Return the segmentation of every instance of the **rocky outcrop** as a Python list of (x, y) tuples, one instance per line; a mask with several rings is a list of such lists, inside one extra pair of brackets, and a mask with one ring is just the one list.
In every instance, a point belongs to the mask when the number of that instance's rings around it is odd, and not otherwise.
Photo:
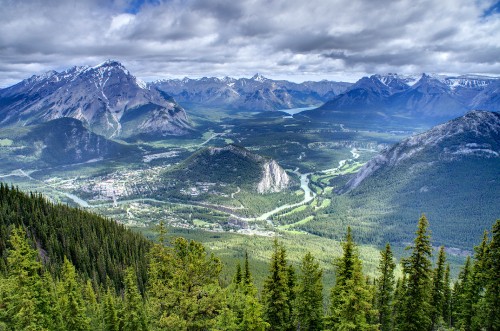
[(264, 163), (262, 167), (263, 169), (263, 175), (261, 180), (258, 184), (257, 189), (258, 193), (272, 193), (279, 192), (287, 188), (290, 183), (290, 178), (283, 168), (279, 166), (275, 159)]

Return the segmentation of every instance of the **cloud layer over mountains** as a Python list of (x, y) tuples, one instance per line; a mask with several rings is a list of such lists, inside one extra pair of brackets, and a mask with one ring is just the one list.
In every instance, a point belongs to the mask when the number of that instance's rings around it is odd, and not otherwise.
[(108, 58), (119, 59), (141, 78), (147, 80), (164, 77), (183, 76), (251, 76), (257, 71), (274, 78), (286, 78), (291, 80), (320, 79), (354, 80), (367, 73), (386, 72), (413, 73), (427, 72), (500, 74), (500, 6), (496, 1), (444, 0), (359, 1), (345, 0), (309, 0), (254, 0), (244, 1), (222, 0), (130, 0), (101, 1), (95, 0), (28, 0), (24, 1), (0, 0), (2, 29), (0, 36), (0, 87), (4, 87), (35, 73), (76, 65), (97, 63)]

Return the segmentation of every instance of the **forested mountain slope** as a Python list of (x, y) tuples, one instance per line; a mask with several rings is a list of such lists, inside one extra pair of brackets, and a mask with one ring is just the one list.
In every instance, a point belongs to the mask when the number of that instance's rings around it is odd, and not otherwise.
[(57, 274), (60, 269), (65, 256), (75, 265), (77, 271), (85, 277), (92, 278), (96, 283), (121, 288), (123, 284), (124, 271), (127, 266), (133, 266), (138, 269), (140, 283), (142, 288), (146, 275), (146, 261), (145, 256), (151, 245), (142, 235), (136, 233), (113, 221), (89, 212), (58, 204), (52, 204), (40, 195), (23, 193), (14, 188), (0, 183), (0, 258), (1, 270), (5, 269), (7, 238), (14, 227), (21, 227), (25, 229), (29, 236), (36, 244), (39, 252), (48, 268)]

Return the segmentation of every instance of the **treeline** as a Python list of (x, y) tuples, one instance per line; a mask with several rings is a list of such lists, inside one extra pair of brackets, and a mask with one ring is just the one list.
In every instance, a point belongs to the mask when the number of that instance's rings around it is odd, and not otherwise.
[[(225, 287), (221, 285), (222, 262), (212, 254), (208, 254), (202, 244), (181, 238), (166, 242), (165, 228), (159, 223), (159, 244), (150, 244), (137, 262), (122, 265), (124, 275), (120, 284), (115, 280), (102, 281), (91, 274), (77, 270), (76, 263), (64, 254), (60, 266), (56, 268), (30, 226), (12, 223), (5, 229), (8, 242), (2, 240), (4, 263), (0, 278), (0, 330), (110, 330), (117, 331), (142, 330), (323, 330), (500, 330), (500, 220), (495, 223), (490, 235), (486, 232), (472, 259), (468, 258), (457, 280), (452, 284), (444, 247), (440, 249), (433, 265), (433, 251), (426, 217), (422, 216), (419, 221), (416, 235), (407, 257), (401, 260), (402, 277), (396, 278), (396, 262), (389, 243), (381, 253), (376, 278), (366, 276), (350, 227), (342, 244), (343, 255), (333, 261), (335, 282), (326, 301), (323, 295), (323, 270), (312, 254), (306, 254), (297, 269), (288, 262), (286, 248), (275, 238), (266, 278), (260, 294), (254, 283), (247, 253), (242, 266), (238, 264), (231, 283)], [(11, 188), (0, 186), (5, 197), (12, 199), (1, 205), (3, 211), (10, 204), (17, 205), (18, 210), (11, 212), (11, 216), (35, 201), (49, 209), (63, 207), (51, 205), (36, 195), (27, 196)], [(146, 274), (142, 283), (140, 265), (145, 265)], [(82, 232), (68, 233), (68, 237), (85, 236)], [(67, 207), (68, 213), (84, 213)], [(67, 222), (73, 222), (72, 218), (63, 218)]]
[(146, 281), (147, 263), (144, 257), (151, 247), (151, 243), (141, 235), (132, 231), (113, 221), (89, 212), (59, 204), (52, 204), (39, 194), (26, 194), (13, 187), (0, 183), (0, 272), (6, 272), (7, 250), (6, 244), (9, 234), (13, 228), (20, 227), (24, 229), (33, 244), (38, 250), (45, 268), (55, 275), (60, 272), (65, 258), (69, 260), (80, 274), (96, 283), (121, 289), (124, 279), (124, 271), (126, 267), (133, 266), (138, 273), (142, 290)]
[(396, 280), (394, 272), (396, 265), (389, 243), (382, 252), (377, 277), (373, 280), (364, 275), (360, 258), (350, 230), (342, 244), (343, 255), (334, 261), (336, 281), (330, 292), (329, 306), (324, 310), (322, 277), (323, 271), (310, 253), (306, 254), (297, 270), (287, 262), (286, 249), (275, 239), (268, 273), (260, 297), (254, 284), (247, 256), (242, 267), (238, 264), (231, 284), (222, 289), (219, 279), (222, 265), (219, 259), (207, 253), (201, 243), (178, 238), (166, 244), (164, 232), (160, 231), (160, 244), (154, 244), (148, 255), (148, 281), (145, 292), (141, 296), (137, 274), (132, 266), (126, 269), (122, 290), (117, 292), (112, 288), (94, 284), (76, 273), (72, 263), (65, 258), (59, 277), (54, 277), (42, 264), (39, 253), (29, 241), (24, 230), (20, 227), (12, 229), (7, 257), (7, 272), (0, 276), (0, 329), (7, 330), (288, 330), (498, 330), (500, 325), (499, 285), (500, 255), (500, 220), (494, 225), (491, 240), (486, 234), (473, 259), (468, 259), (457, 281), (452, 287), (444, 249), (440, 249), (435, 267), (431, 262), (432, 251), (426, 217), (421, 217), (409, 257), (403, 259), (403, 276)]

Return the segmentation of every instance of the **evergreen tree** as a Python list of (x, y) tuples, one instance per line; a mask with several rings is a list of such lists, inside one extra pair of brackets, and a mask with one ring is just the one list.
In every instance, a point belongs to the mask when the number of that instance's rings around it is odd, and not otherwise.
[(381, 251), (381, 256), (378, 268), (379, 277), (377, 280), (376, 303), (376, 307), (378, 311), (378, 322), (381, 331), (385, 331), (392, 330), (393, 324), (392, 318), (395, 280), (394, 271), (396, 266), (390, 244), (387, 243), (384, 251)]
[(233, 282), (236, 284), (241, 284), (242, 282), (242, 272), (240, 263), (238, 261), (237, 266), (237, 267), (235, 275), (233, 279)]
[(239, 330), (244, 331), (262, 331), (267, 330), (271, 325), (264, 320), (264, 315), (263, 308), (261, 304), (258, 300), (256, 296), (256, 291), (255, 289), (248, 293), (245, 297), (245, 307), (242, 320), (240, 326)]
[(160, 245), (155, 245), (148, 256), (150, 261), (148, 293), (149, 303), (148, 307), (151, 318), (152, 327), (181, 330), (203, 330), (215, 327), (217, 316), (223, 311), (226, 306), (224, 294), (219, 284), (219, 277), (221, 270), (221, 261), (212, 255), (207, 255), (203, 245), (195, 241), (189, 241), (183, 238), (176, 238), (172, 243), (172, 247), (164, 247)]
[(132, 267), (126, 268), (125, 281), (124, 306), (123, 315), (123, 331), (147, 331), (146, 317), (143, 300), (137, 286), (137, 279), (135, 271)]
[(392, 330), (396, 330), (398, 329), (403, 318), (403, 311), (404, 311), (403, 307), (405, 302), (405, 298), (407, 283), (406, 275), (403, 272), (403, 276), (397, 280), (396, 286), (394, 294), (394, 301), (393, 310), (392, 317), (393, 315), (392, 322), (393, 322), (392, 326)]
[(473, 313), (473, 305), (471, 296), (472, 278), (471, 261), (470, 256), (467, 256), (465, 264), (462, 270), (460, 271), (457, 282), (454, 289), (455, 302), (454, 309), (454, 326), (462, 330), (469, 331), (471, 328)]
[(441, 246), (439, 252), (437, 261), (437, 265), (433, 273), (433, 283), (431, 297), (431, 329), (434, 330), (443, 323), (443, 310), (445, 303), (445, 269), (446, 257), (445, 253), (444, 246)]
[(322, 330), (323, 323), (323, 282), (322, 284), (323, 271), (310, 252), (308, 252), (304, 257), (300, 269), (300, 273), (298, 281), (295, 309), (295, 324), (297, 330), (307, 330), (311, 331), (316, 330)]
[(366, 319), (368, 324), (374, 327), (374, 329), (379, 330), (380, 326), (379, 325), (379, 313), (377, 308), (377, 298), (376, 300), (377, 292), (377, 288), (375, 284), (375, 280), (370, 278), (369, 276), (365, 276), (365, 281), (367, 292), (368, 293), (367, 298), (370, 302), (370, 306), (367, 306), (366, 313)]
[(4, 285), (4, 293), (5, 298), (3, 303), (5, 315), (1, 316), (5, 324), (10, 325), (15, 329), (30, 329), (37, 330), (37, 321), (41, 319), (41, 312), (37, 311), (35, 288), (40, 281), (40, 273), (42, 266), (38, 259), (38, 254), (30, 245), (26, 239), (26, 234), (22, 228), (15, 228), (12, 232), (9, 242), (12, 248), (8, 251), (7, 265), (9, 276)]
[(444, 290), (442, 310), (443, 314), (443, 319), (445, 328), (450, 328), (451, 326), (451, 322), (452, 300), (451, 282), (450, 277), (450, 266), (448, 263), (445, 270), (444, 281)]
[(77, 281), (75, 268), (69, 260), (65, 259), (63, 264), (62, 273), (62, 279), (60, 285), (60, 291), (59, 295), (60, 297), (63, 320), (66, 326), (66, 329), (70, 330), (79, 331), (90, 330), (90, 321), (86, 314), (85, 305), (83, 297), (81, 284)]
[(109, 287), (104, 297), (103, 304), (104, 328), (105, 331), (120, 331), (120, 322), (114, 296)]
[[(242, 281), (242, 277), (240, 264), (238, 262), (236, 271), (232, 282), (226, 289), (226, 294), (228, 306), (234, 316), (235, 322), (238, 326), (242, 322), (245, 306), (245, 300), (246, 290), (245, 286)], [(223, 317), (228, 319), (229, 316)]]
[(490, 242), (486, 259), (486, 289), (484, 297), (485, 303), (484, 307), (485, 311), (485, 329), (489, 331), (500, 330), (500, 220), (497, 220), (492, 229), (492, 238)]
[(330, 314), (326, 320), (327, 327), (331, 330), (374, 330), (377, 326), (370, 325), (367, 321), (367, 315), (371, 309), (371, 299), (369, 291), (366, 286), (365, 279), (363, 275), (361, 261), (356, 247), (353, 241), (350, 227), (348, 227), (346, 241), (342, 244), (343, 252), (343, 256), (335, 262), (336, 280), (335, 284), (331, 291)]
[(294, 327), (294, 306), (296, 299), (296, 276), (294, 267), (291, 265), (286, 266), (287, 276), (287, 288), (288, 292), (287, 294), (288, 320), (288, 325), (286, 329), (291, 330), (297, 329)]
[(403, 260), (403, 267), (407, 277), (401, 320), (398, 321), (398, 330), (415, 331), (428, 330), (431, 326), (431, 321), (430, 314), (431, 310), (430, 301), (432, 272), (431, 263), (432, 249), (430, 241), (430, 237), (427, 230), (428, 226), (428, 222), (424, 214), (419, 220), (416, 236), (413, 246), (409, 247), (412, 251), (411, 256)]
[(0, 321), (14, 330), (61, 330), (62, 326), (62, 321), (53, 286), (54, 283), (52, 277), (47, 273), (42, 273), (42, 265), (38, 260), (38, 252), (32, 248), (27, 239), (25, 231), (21, 228), (13, 228), (9, 241), (11, 248), (8, 253), (7, 262), (8, 277), (2, 281), (0, 289)]
[(253, 281), (250, 270), (249, 265), (248, 253), (249, 252), (245, 251), (245, 258), (243, 276), (243, 283), (246, 289), (252, 287), (253, 285)]
[(163, 246), (166, 244), (166, 240), (167, 234), (168, 232), (166, 228), (165, 223), (163, 220), (160, 220), (158, 226), (157, 225), (158, 239), (159, 243)]
[(41, 311), (44, 317), (41, 325), (46, 325), (48, 329), (56, 331), (64, 329), (64, 324), (63, 322), (59, 299), (57, 295), (57, 291), (56, 284), (53, 278), (48, 271), (44, 271), (39, 286), (42, 300), (40, 300), (39, 305)]
[(219, 315), (217, 316), (215, 324), (213, 331), (234, 331), (239, 330), (238, 323), (237, 319), (234, 312), (230, 309), (231, 308), (226, 307), (221, 310), (221, 311)]
[(475, 247), (474, 261), (471, 272), (471, 283), (469, 296), (472, 304), (472, 309), (471, 330), (481, 330), (485, 328), (487, 319), (485, 305), (485, 289), (487, 285), (488, 266), (487, 265), (489, 245), (488, 238), (488, 232), (485, 231), (480, 245)]
[(87, 316), (90, 321), (90, 326), (91, 330), (98, 330), (100, 327), (102, 321), (101, 320), (99, 305), (97, 301), (97, 297), (92, 284), (89, 278), (85, 284), (84, 293), (84, 300), (86, 304), (87, 308)]
[(290, 322), (288, 294), (289, 296), (288, 279), (288, 275), (286, 261), (286, 252), (284, 247), (275, 238), (274, 243), (274, 249), (271, 260), (269, 274), (264, 284), (263, 295), (263, 299), (265, 310), (265, 318), (270, 326), (270, 330), (275, 331), (287, 330)]

